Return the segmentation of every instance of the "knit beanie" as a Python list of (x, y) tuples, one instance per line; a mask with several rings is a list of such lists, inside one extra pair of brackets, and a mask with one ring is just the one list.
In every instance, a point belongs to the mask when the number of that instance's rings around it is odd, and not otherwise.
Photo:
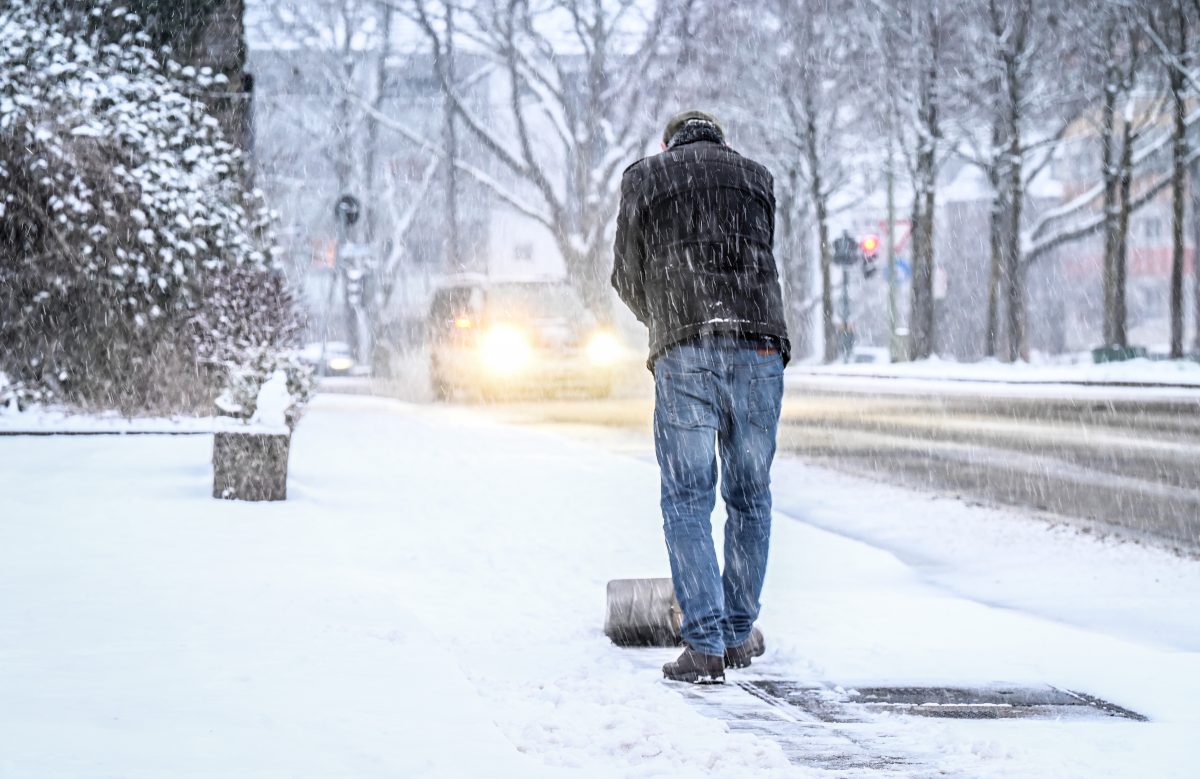
[(662, 141), (664, 145), (670, 145), (671, 140), (677, 132), (690, 122), (700, 122), (712, 125), (723, 138), (724, 133), (716, 118), (707, 113), (696, 110), (689, 110), (677, 114), (670, 119), (665, 128)]

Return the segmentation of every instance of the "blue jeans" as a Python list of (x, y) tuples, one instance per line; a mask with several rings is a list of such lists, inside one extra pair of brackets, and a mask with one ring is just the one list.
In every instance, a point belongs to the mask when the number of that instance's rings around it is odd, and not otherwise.
[[(775, 451), (783, 388), (783, 358), (768, 345), (730, 336), (713, 336), (672, 347), (655, 361), (654, 437), (661, 474), (661, 507), (674, 588), (683, 612), (682, 637), (692, 649), (712, 656), (746, 640), (758, 616), (768, 553), (771, 519), (770, 469)], [(721, 493), (727, 507), (724, 572), (719, 571), (711, 527), (718, 476), (717, 453), (721, 463)]]

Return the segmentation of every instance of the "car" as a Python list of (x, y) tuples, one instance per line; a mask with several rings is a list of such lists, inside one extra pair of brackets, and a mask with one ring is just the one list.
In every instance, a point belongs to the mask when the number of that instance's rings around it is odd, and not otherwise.
[(361, 368), (357, 369), (357, 363), (353, 356), (353, 352), (349, 344), (339, 341), (328, 341), (323, 344), (319, 342), (308, 343), (299, 351), (298, 356), (301, 361), (312, 366), (318, 376), (345, 376), (361, 372)]
[(626, 352), (616, 332), (600, 325), (570, 285), (563, 281), (497, 281), (486, 278), (470, 277), (446, 280), (434, 290), (429, 308), (430, 376), (435, 396), (443, 401), (461, 393), (491, 398), (530, 394), (542, 396), (579, 393), (598, 398), (610, 394), (616, 369)]
[(890, 350), (884, 347), (856, 346), (851, 356), (850, 362), (860, 364), (870, 364), (891, 363), (892, 361)]

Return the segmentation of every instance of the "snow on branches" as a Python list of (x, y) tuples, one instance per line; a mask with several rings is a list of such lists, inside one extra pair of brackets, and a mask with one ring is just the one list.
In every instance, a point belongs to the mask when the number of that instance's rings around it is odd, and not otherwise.
[(0, 18), (0, 363), (29, 396), (129, 410), (176, 408), (206, 403), (237, 365), (292, 338), (297, 322), (291, 298), (274, 266), (270, 216), (258, 191), (247, 191), (240, 150), (226, 141), (200, 98), (201, 90), (219, 89), (224, 77), (176, 63), (151, 50), (135, 15), (107, 0), (88, 3), (88, 10), (51, 14), (40, 0), (11, 0)]

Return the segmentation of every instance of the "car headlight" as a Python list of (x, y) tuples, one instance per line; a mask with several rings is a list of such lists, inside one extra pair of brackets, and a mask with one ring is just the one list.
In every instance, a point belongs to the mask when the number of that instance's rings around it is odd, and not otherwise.
[(524, 367), (532, 358), (532, 349), (526, 336), (517, 328), (510, 325), (497, 325), (487, 331), (481, 341), (481, 356), (486, 366), (491, 370), (498, 373), (512, 373)]
[(615, 335), (607, 331), (601, 331), (594, 334), (587, 345), (587, 355), (591, 362), (600, 365), (610, 365), (618, 361), (622, 353), (622, 345)]
[(339, 356), (337, 357), (333, 357), (327, 360), (327, 365), (330, 370), (337, 371), (347, 371), (354, 366), (354, 362), (351, 358), (343, 356)]

